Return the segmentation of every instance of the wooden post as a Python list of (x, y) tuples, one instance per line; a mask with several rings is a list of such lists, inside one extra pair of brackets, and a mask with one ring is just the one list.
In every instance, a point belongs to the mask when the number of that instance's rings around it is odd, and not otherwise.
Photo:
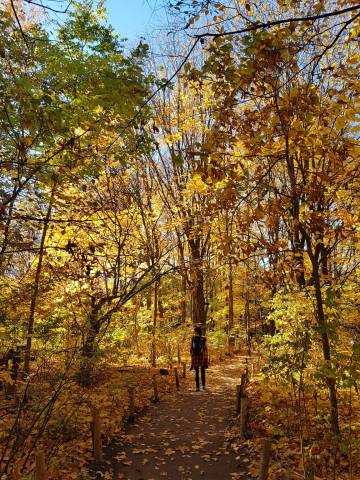
[(240, 437), (241, 439), (245, 439), (247, 434), (247, 424), (248, 404), (248, 398), (244, 396), (242, 398), (241, 396), (240, 407)]
[(241, 398), (241, 394), (242, 390), (241, 385), (236, 385), (236, 400), (235, 413), (238, 414), (240, 413)]
[(242, 373), (241, 376), (241, 395), (239, 396), (245, 396), (246, 392), (247, 376), (247, 374), (246, 373)]
[(177, 352), (178, 364), (180, 367), (181, 363), (181, 355), (180, 346), (178, 342), (177, 344)]
[(13, 476), (13, 480), (21, 480), (22, 476), (21, 471), (21, 467), (18, 463), (13, 470), (12, 474)]
[(178, 368), (175, 367), (174, 369), (175, 381), (177, 391), (181, 390), (180, 389), (180, 385), (178, 372)]
[(315, 476), (314, 466), (312, 464), (308, 464), (306, 468), (305, 476), (305, 480), (314, 480)]
[(241, 384), (236, 386), (236, 394), (235, 409), (235, 413), (238, 415), (241, 411), (241, 398), (246, 396), (246, 375), (244, 372), (241, 376)]
[(93, 435), (93, 452), (95, 460), (100, 461), (103, 459), (102, 449), (101, 428), (101, 423), (100, 412), (98, 408), (94, 408), (93, 413), (92, 431)]
[(134, 392), (134, 388), (132, 387), (128, 389), (129, 401), (129, 412), (128, 421), (130, 422), (134, 422), (135, 414), (135, 407)]
[(48, 480), (48, 476), (45, 463), (45, 458), (44, 451), (41, 450), (36, 453), (35, 466), (35, 480)]
[(182, 362), (182, 366), (183, 368), (182, 372), (182, 376), (185, 380), (186, 376), (186, 362)]
[(158, 387), (157, 382), (156, 375), (153, 375), (152, 381), (153, 387), (153, 402), (159, 402)]
[(246, 363), (245, 371), (244, 371), (246, 382), (245, 380), (246, 385), (248, 383), (249, 373), (248, 364)]
[(266, 480), (268, 479), (268, 475), (269, 465), (271, 453), (271, 439), (266, 437), (263, 441), (263, 445), (261, 459), (259, 476), (259, 480)]

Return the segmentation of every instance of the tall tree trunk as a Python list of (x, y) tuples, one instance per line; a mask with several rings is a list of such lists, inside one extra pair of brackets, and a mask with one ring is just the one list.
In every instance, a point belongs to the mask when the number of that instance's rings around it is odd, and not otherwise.
[(186, 319), (187, 305), (186, 301), (187, 289), (187, 283), (186, 278), (183, 274), (182, 278), (181, 289), (182, 298), (181, 300), (180, 313), (181, 323), (184, 324), (186, 323)]
[(202, 268), (202, 259), (200, 253), (199, 240), (197, 239), (195, 240), (190, 240), (189, 242), (191, 257), (192, 281), (192, 319), (193, 325), (201, 326), (204, 330), (206, 323), (205, 299), (204, 290), (204, 278)]
[[(251, 320), (250, 311), (250, 299), (249, 276), (249, 259), (246, 259), (244, 263), (245, 263), (244, 287), (244, 297), (245, 302), (244, 309), (244, 318), (246, 337), (247, 344), (249, 353), (251, 352), (251, 348), (250, 325)], [(250, 244), (250, 237), (248, 232), (246, 238), (247, 244), (248, 248)]]
[(159, 283), (160, 282), (156, 281), (154, 287), (154, 305), (153, 320), (152, 337), (151, 358), (151, 363), (154, 368), (156, 365), (157, 354), (156, 335), (157, 326), (158, 312), (158, 301), (159, 287)]
[(233, 283), (233, 264), (231, 255), (232, 253), (232, 225), (229, 219), (229, 214), (227, 209), (225, 215), (225, 225), (226, 245), (226, 249), (228, 256), (228, 295), (227, 299), (228, 309), (227, 320), (228, 350), (230, 354), (233, 346), (232, 330), (234, 325), (234, 306)]
[[(327, 329), (323, 304), (319, 270), (319, 264), (318, 259), (315, 255), (311, 255), (313, 280), (314, 282), (316, 302), (316, 311), (319, 328), (321, 335), (323, 356), (324, 360), (330, 364), (331, 360), (331, 349)], [(325, 378), (328, 390), (330, 407), (330, 412), (331, 424), (333, 432), (336, 437), (340, 437), (340, 431), (338, 415), (338, 409), (336, 387), (336, 380), (330, 376), (326, 375)]]
[(205, 313), (204, 281), (203, 276), (200, 268), (196, 267), (194, 274), (194, 283), (192, 295), (193, 296), (192, 307), (192, 316), (193, 324), (205, 327), (206, 322)]
[(305, 242), (301, 235), (299, 226), (300, 224), (300, 199), (297, 190), (294, 160), (293, 156), (287, 154), (288, 175), (289, 175), (291, 190), (291, 199), (292, 205), (291, 209), (292, 219), (292, 226), (290, 234), (293, 252), (293, 262), (294, 268), (293, 268), (295, 279), (300, 288), (305, 286), (304, 252)]
[(250, 336), (249, 338), (250, 332), (250, 306), (249, 289), (247, 284), (245, 287), (245, 298), (244, 315), (244, 319), (246, 334), (248, 340), (248, 344), (249, 344)]
[(138, 357), (140, 356), (139, 345), (139, 331), (138, 320), (139, 306), (137, 302), (135, 303), (134, 320), (134, 340), (137, 358)]
[(3, 240), (1, 245), (0, 254), (0, 272), (3, 273), (6, 268), (5, 261), (5, 254), (4, 256), (8, 243), (9, 235), (10, 231), (10, 227), (12, 219), (12, 215), (14, 207), (16, 196), (16, 191), (17, 189), (16, 184), (13, 189), (12, 198), (8, 208), (8, 215), (5, 224), (3, 236)]
[(287, 167), (287, 171), (290, 183), (291, 205), (292, 225), (290, 233), (290, 238), (293, 249), (293, 260), (294, 268), (293, 268), (295, 279), (301, 289), (305, 284), (304, 259), (304, 244), (305, 242), (300, 233), (300, 198), (297, 189), (297, 183), (295, 163), (295, 157), (291, 153), (290, 149), (289, 126), (282, 113), (278, 101), (278, 93), (276, 93), (274, 98), (276, 110), (278, 114), (285, 143), (285, 155)]
[(180, 310), (180, 314), (181, 324), (186, 324), (186, 301), (187, 287), (186, 268), (184, 256), (184, 248), (183, 244), (179, 238), (178, 240), (178, 246), (180, 265), (181, 271), (180, 269), (181, 279), (181, 295)]
[(84, 386), (88, 386), (92, 383), (91, 380), (94, 364), (94, 360), (96, 351), (96, 347), (95, 345), (97, 337), (100, 331), (101, 323), (98, 318), (98, 314), (100, 309), (95, 303), (92, 306), (92, 310), (88, 318), (88, 327), (85, 340), (81, 350), (80, 369), (78, 375), (78, 379), (80, 384)]
[(232, 342), (231, 337), (232, 331), (234, 324), (234, 306), (233, 283), (233, 269), (232, 260), (233, 259), (229, 258), (228, 283), (228, 324), (227, 328), (228, 330), (228, 344), (229, 352), (230, 352), (233, 345)]
[(38, 260), (33, 287), (28, 320), (27, 335), (27, 339), (24, 360), (24, 370), (25, 374), (29, 374), (30, 370), (30, 363), (32, 343), (32, 339), (34, 328), (35, 317), (36, 309), (40, 286), (40, 280), (45, 249), (44, 248), (52, 210), (55, 195), (56, 183), (54, 183), (52, 187), (50, 198), (47, 210), (41, 237)]

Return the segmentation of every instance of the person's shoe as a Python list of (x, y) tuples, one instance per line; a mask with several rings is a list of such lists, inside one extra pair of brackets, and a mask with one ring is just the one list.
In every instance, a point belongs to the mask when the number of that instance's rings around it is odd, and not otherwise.
[(195, 393), (199, 393), (200, 392), (200, 388), (196, 388)]
[(203, 386), (202, 389), (204, 391), (208, 391), (207, 387), (205, 386)]

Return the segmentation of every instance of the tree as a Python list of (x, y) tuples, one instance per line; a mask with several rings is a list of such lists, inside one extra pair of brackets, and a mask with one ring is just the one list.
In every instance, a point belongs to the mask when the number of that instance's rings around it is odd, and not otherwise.
[[(59, 186), (71, 185), (85, 178), (96, 179), (105, 167), (104, 158), (109, 158), (114, 166), (121, 162), (127, 162), (133, 157), (134, 143), (139, 143), (139, 135), (133, 127), (125, 129), (119, 138), (119, 132), (135, 114), (137, 106), (143, 102), (148, 90), (149, 80), (142, 72), (142, 63), (146, 50), (145, 44), (127, 59), (123, 53), (122, 48), (112, 29), (101, 21), (104, 11), (77, 3), (71, 11), (66, 21), (57, 31), (57, 41), (53, 42), (48, 33), (38, 24), (30, 24), (27, 28), (28, 48), (23, 56), (21, 34), (15, 17), (9, 12), (4, 19), (4, 32), (13, 38), (2, 55), (3, 71), (3, 99), (2, 134), (4, 141), (4, 160), (5, 174), (2, 199), (4, 227), (1, 254), (15, 256), (19, 241), (11, 243), (13, 219), (21, 219), (40, 228), (29, 245), (31, 251), (39, 238), (37, 267), (29, 310), (25, 371), (29, 372), (29, 362), (46, 237)], [(47, 190), (51, 191), (50, 200), (42, 202), (42, 207), (46, 212), (44, 218), (38, 218), (25, 202), (31, 198), (35, 189), (40, 197)], [(135, 151), (148, 148), (142, 135), (141, 144)], [(110, 152), (109, 147), (114, 141), (121, 144)], [(137, 121), (146, 116), (145, 109)]]

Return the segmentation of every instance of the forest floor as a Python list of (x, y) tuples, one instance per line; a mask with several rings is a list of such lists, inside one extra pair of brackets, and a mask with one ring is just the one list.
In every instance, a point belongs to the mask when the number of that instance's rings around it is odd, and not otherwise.
[(152, 480), (166, 478), (173, 480), (195, 480), (205, 478), (209, 480), (228, 479), (248, 479), (248, 453), (246, 447), (232, 443), (229, 428), (234, 422), (234, 411), (236, 386), (244, 369), (243, 357), (236, 357), (220, 365), (211, 366), (207, 372), (207, 391), (195, 392), (193, 374), (182, 384), (180, 392), (169, 397), (157, 404), (153, 404), (137, 416), (133, 425), (129, 425), (120, 441), (113, 442), (106, 448), (103, 468), (96, 468), (96, 479)]
[[(208, 479), (241, 480), (258, 479), (264, 437), (272, 439), (272, 448), (268, 480), (299, 480), (310, 467), (315, 473), (314, 480), (360, 480), (359, 444), (360, 420), (359, 394), (342, 391), (339, 412), (342, 429), (341, 443), (335, 444), (328, 422), (328, 403), (327, 392), (319, 387), (314, 391), (304, 391), (300, 405), (296, 389), (290, 387), (280, 378), (271, 378), (262, 372), (263, 358), (255, 351), (250, 357), (238, 355), (211, 366), (207, 372), (208, 391), (195, 393), (194, 372), (187, 372), (187, 379), (180, 378), (180, 391), (176, 392), (174, 370), (169, 370), (169, 375), (160, 375), (159, 369), (141, 365), (122, 366), (118, 365), (105, 366), (97, 372), (96, 382), (90, 388), (80, 387), (75, 380), (70, 380), (63, 389), (40, 440), (38, 430), (32, 428), (34, 416), (39, 419), (40, 429), (44, 421), (41, 412), (47, 411), (54, 395), (52, 385), (60, 375), (55, 370), (52, 376), (36, 377), (27, 391), (27, 403), (21, 401), (24, 395), (24, 384), (19, 381), (14, 395), (6, 397), (4, 391), (0, 391), (0, 453), (4, 454), (3, 468), (8, 467), (8, 475), (1, 478), (18, 479), (17, 473), (24, 464), (24, 450), (30, 453), (23, 478), (32, 478), (35, 465), (35, 451), (43, 451), (51, 480), (85, 480), (189, 480)], [(235, 391), (246, 365), (249, 376), (246, 390), (248, 401), (248, 418), (245, 441), (240, 438), (239, 418), (235, 414)], [(94, 407), (99, 411), (104, 455), (104, 462), (94, 462), (91, 428)], [(128, 423), (130, 391), (134, 391), (135, 423)], [(156, 374), (160, 403), (152, 403), (153, 392), (152, 379)], [(7, 432), (15, 432), (12, 442), (7, 442)]]

